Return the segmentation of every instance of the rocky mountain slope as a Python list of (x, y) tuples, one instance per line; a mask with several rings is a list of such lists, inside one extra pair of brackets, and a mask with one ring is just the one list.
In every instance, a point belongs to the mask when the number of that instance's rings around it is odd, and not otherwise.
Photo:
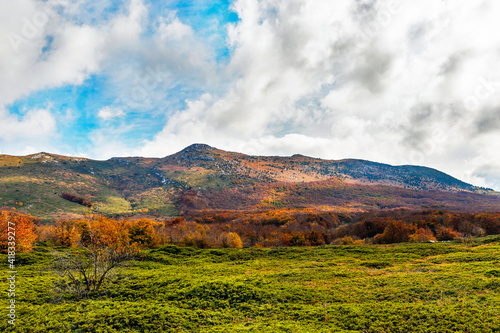
[(224, 151), (202, 144), (194, 144), (175, 154), (164, 158), (165, 165), (180, 165), (184, 167), (200, 167), (208, 170), (212, 170), (222, 175), (245, 176), (253, 179), (289, 182), (303, 182), (324, 180), (332, 178), (338, 178), (351, 183), (371, 185), (385, 185), (418, 190), (465, 191), (477, 193), (487, 193), (488, 189), (479, 188), (461, 181), (437, 170), (425, 167), (407, 165), (403, 166), (394, 166), (362, 160), (350, 159), (335, 161), (325, 160), (298, 155), (294, 155), (290, 157), (260, 156), (250, 156), (242, 154)]
[(334, 210), (355, 210), (359, 211), (405, 207), (412, 208), (439, 207), (456, 210), (500, 210), (500, 198), (493, 191), (473, 186), (434, 169), (415, 166), (393, 166), (369, 161), (348, 159), (336, 161), (319, 159), (298, 155), (289, 157), (267, 156), (253, 156), (220, 150), (203, 144), (194, 144), (175, 154), (162, 158), (147, 158), (137, 157), (115, 158), (103, 161), (41, 153), (25, 156), (0, 155), (0, 206), (9, 206), (48, 219), (69, 214), (84, 214), (90, 209), (60, 197), (63, 192), (82, 197), (94, 203), (94, 209), (107, 214), (150, 214), (160, 216), (175, 216), (192, 209), (240, 209), (253, 210), (260, 209), (313, 207)]

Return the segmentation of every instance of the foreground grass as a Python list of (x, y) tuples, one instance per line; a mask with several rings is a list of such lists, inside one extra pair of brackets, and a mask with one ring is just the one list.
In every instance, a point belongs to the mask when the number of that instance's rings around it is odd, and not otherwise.
[[(250, 249), (233, 249), (201, 250), (168, 246), (148, 251), (141, 260), (129, 262), (106, 287), (106, 292), (89, 300), (76, 300), (69, 298), (57, 303), (51, 303), (49, 292), (55, 277), (46, 269), (56, 249), (38, 246), (31, 254), (19, 254), (17, 269), (17, 323), (15, 331), (9, 327), (5, 314), (0, 322), (0, 331), (35, 332), (500, 332), (500, 242), (478, 242), (472, 246), (461, 244), (403, 244), (388, 246), (330, 246), (315, 248)], [(3, 254), (0, 259), (6, 264), (7, 259)], [(8, 304), (5, 293), (3, 309)]]

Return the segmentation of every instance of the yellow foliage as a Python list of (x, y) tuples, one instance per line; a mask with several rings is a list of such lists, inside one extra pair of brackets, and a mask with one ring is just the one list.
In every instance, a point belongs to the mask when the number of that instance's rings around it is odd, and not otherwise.
[(56, 245), (61, 246), (66, 246), (68, 247), (75, 246), (80, 239), (80, 232), (77, 221), (73, 220), (57, 220), (54, 227), (52, 230), (54, 234), (52, 238)]
[(409, 240), (412, 242), (421, 242), (436, 241), (436, 239), (430, 229), (419, 228), (415, 233), (410, 236)]
[(1, 252), (6, 252), (11, 245), (10, 243), (15, 243), (16, 251), (23, 252), (31, 250), (34, 242), (36, 240), (37, 236), (35, 232), (35, 218), (28, 214), (24, 214), (12, 211), (4, 210), (0, 210), (0, 248)]
[(354, 245), (355, 243), (355, 242), (352, 237), (348, 236), (344, 237), (339, 241), (340, 245)]
[(129, 234), (131, 243), (135, 243), (141, 246), (145, 246), (150, 247), (154, 246), (156, 243), (155, 231), (154, 226), (154, 222), (151, 220), (143, 218), (132, 222), (130, 226)]
[(230, 233), (224, 233), (222, 236), (222, 246), (226, 248), (242, 248), (243, 246), (242, 240), (238, 234), (233, 232), (228, 232)]

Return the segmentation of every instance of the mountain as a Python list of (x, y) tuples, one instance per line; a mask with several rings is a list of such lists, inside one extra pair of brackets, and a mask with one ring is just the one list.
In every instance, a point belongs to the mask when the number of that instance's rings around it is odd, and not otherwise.
[(298, 155), (294, 155), (290, 157), (278, 157), (252, 156), (219, 150), (204, 144), (194, 144), (177, 153), (164, 159), (167, 165), (181, 165), (185, 167), (199, 167), (217, 172), (222, 175), (244, 176), (254, 179), (269, 181), (298, 182), (320, 181), (332, 178), (338, 178), (350, 183), (372, 185), (385, 185), (418, 190), (466, 191), (477, 193), (486, 193), (488, 189), (479, 188), (461, 181), (435, 169), (410, 165), (400, 166), (394, 166), (362, 160), (350, 159), (335, 161), (325, 160)]
[(326, 210), (343, 210), (362, 211), (398, 208), (435, 208), (462, 211), (500, 211), (500, 198), (496, 192), (468, 184), (435, 169), (410, 165), (396, 166), (355, 159), (325, 160), (299, 155), (289, 157), (269, 156), (253, 156), (221, 150), (202, 144), (193, 144), (177, 153), (163, 158), (118, 157), (103, 161), (41, 153), (25, 156), (0, 155), (0, 206), (14, 207), (47, 220), (71, 214), (85, 214), (89, 208), (60, 197), (63, 193), (82, 198), (94, 203), (94, 209), (106, 214), (151, 214), (159, 216), (176, 216), (190, 210), (215, 209), (238, 210), (252, 210), (282, 208), (301, 208), (314, 207)]

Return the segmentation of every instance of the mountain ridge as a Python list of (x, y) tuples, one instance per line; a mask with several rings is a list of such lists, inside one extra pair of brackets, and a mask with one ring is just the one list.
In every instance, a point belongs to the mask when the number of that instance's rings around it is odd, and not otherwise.
[[(307, 156), (300, 154), (294, 154), (290, 156), (268, 155), (269, 156), (255, 155), (251, 155), (230, 151), (226, 151), (201, 143), (195, 143), (188, 146), (176, 153), (159, 158), (153, 157), (130, 156), (120, 157), (113, 157), (103, 160), (99, 160), (82, 157), (75, 157), (45, 152), (41, 152), (27, 155), (14, 155), (0, 154), (0, 164), (2, 157), (25, 158), (30, 158), (36, 160), (41, 159), (42, 163), (57, 162), (59, 158), (68, 161), (93, 161), (97, 162), (120, 161), (128, 161), (132, 159), (153, 160), (162, 160), (167, 161), (172, 158), (175, 160), (177, 158), (194, 161), (195, 160), (214, 161), (214, 157), (206, 156), (208, 152), (216, 152), (246, 157), (252, 159), (301, 159), (326, 163), (339, 164), (349, 164), (357, 169), (361, 167), (366, 168), (373, 166), (390, 170), (398, 170), (412, 171), (420, 169), (448, 178), (449, 181), (457, 184), (459, 190), (472, 191), (470, 192), (481, 193), (484, 191), (495, 192), (494, 190), (473, 185), (462, 181), (439, 170), (425, 166), (409, 165), (394, 165), (362, 159), (347, 158), (338, 160), (324, 159)], [(192, 155), (192, 153), (202, 153), (202, 156), (190, 157), (184, 155)], [(362, 177), (358, 177), (362, 183)], [(390, 186), (398, 186), (396, 183)], [(440, 190), (447, 190), (445, 187)]]
[(291, 156), (256, 156), (221, 150), (205, 144), (193, 144), (176, 153), (161, 158), (139, 157), (115, 157), (105, 160), (98, 160), (60, 155), (42, 152), (25, 156), (0, 155), (0, 206), (10, 206), (49, 219), (71, 214), (83, 214), (89, 210), (73, 202), (67, 202), (61, 198), (61, 193), (65, 192), (82, 197), (94, 203), (94, 209), (106, 214), (155, 214), (159, 216), (177, 216), (190, 209), (263, 209), (309, 207), (321, 206), (325, 209), (348, 209), (361, 211), (405, 207), (446, 207), (457, 210), (499, 210), (498, 199), (495, 192), (468, 184), (438, 170), (426, 167), (406, 165), (398, 166), (357, 159), (327, 160), (295, 154)]
[[(301, 159), (307, 162), (327, 163), (341, 165), (348, 165), (358, 169), (362, 167), (366, 169), (372, 167), (384, 168), (388, 171), (403, 170), (406, 172), (419, 171), (425, 170), (428, 173), (432, 173), (437, 176), (446, 178), (448, 182), (454, 184), (457, 190), (463, 190), (478, 193), (482, 193), (485, 191), (495, 192), (493, 190), (472, 185), (462, 181), (443, 172), (436, 169), (424, 166), (408, 165), (393, 165), (360, 159), (343, 159), (337, 160), (323, 159), (297, 154), (290, 156), (269, 156), (249, 155), (236, 152), (223, 151), (205, 144), (196, 143), (191, 145), (176, 153), (165, 157), (166, 159), (171, 156), (176, 156), (186, 154), (190, 154), (193, 152), (204, 153), (205, 159), (211, 161), (211, 156), (206, 156), (208, 152), (221, 152), (246, 157), (252, 159), (256, 158), (265, 160), (280, 159), (284, 160), (289, 159), (293, 160), (297, 159)], [(352, 172), (342, 173), (337, 174), (333, 173), (327, 176), (350, 176), (352, 177), (357, 174)], [(421, 189), (417, 185), (407, 184), (409, 187), (414, 186), (414, 189)], [(362, 181), (362, 175), (359, 174), (354, 178)], [(439, 190), (450, 190), (452, 189), (443, 187)], [(384, 185), (399, 186), (396, 184), (386, 184)], [(424, 188), (427, 189), (435, 189), (433, 188)]]

